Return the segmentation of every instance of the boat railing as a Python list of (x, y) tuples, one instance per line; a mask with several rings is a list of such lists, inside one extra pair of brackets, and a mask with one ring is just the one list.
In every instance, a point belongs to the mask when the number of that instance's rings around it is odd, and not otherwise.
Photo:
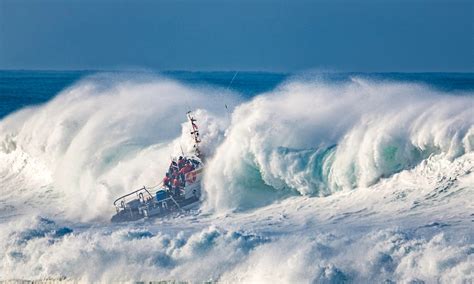
[(163, 188), (163, 182), (160, 183), (152, 186), (144, 186), (144, 189), (145, 187), (148, 191), (152, 191), (152, 190), (156, 192), (157, 191), (162, 188)]
[[(169, 191), (164, 186), (163, 182), (152, 186), (144, 186), (127, 194), (123, 195), (116, 199), (113, 203), (116, 208), (117, 212), (122, 211), (120, 210), (126, 209), (127, 198), (133, 195), (136, 195), (134, 199), (138, 199), (141, 203), (145, 204), (151, 201), (151, 203), (156, 204), (160, 202), (165, 201), (171, 200), (179, 209), (180, 207), (177, 201), (171, 196), (159, 201), (155, 200), (154, 196), (156, 192), (162, 189)], [(198, 167), (191, 171), (186, 174), (185, 179), (194, 182), (197, 178), (197, 176), (201, 174), (203, 168), (201, 162)]]
[(138, 195), (139, 198), (141, 193), (143, 196), (145, 192), (149, 197), (153, 198), (153, 196), (148, 189), (144, 186), (141, 188), (136, 190), (122, 196), (116, 199), (113, 204), (117, 209), (120, 208), (125, 208), (125, 204), (126, 198), (134, 194)]

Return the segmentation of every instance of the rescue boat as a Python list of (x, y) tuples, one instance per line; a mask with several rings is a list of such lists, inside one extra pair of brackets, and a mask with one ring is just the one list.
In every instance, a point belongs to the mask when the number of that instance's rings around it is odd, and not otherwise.
[[(145, 218), (162, 217), (177, 212), (183, 212), (198, 207), (200, 202), (201, 192), (201, 182), (203, 174), (204, 166), (199, 146), (200, 141), (199, 130), (196, 121), (191, 112), (187, 112), (187, 116), (192, 128), (191, 134), (194, 140), (193, 154), (187, 155), (182, 154), (181, 158), (193, 166), (191, 171), (181, 174), (185, 177), (181, 179), (180, 186), (175, 187), (162, 183), (156, 186), (150, 187), (144, 186), (118, 198), (113, 203), (117, 213), (111, 217), (111, 222), (121, 222), (134, 221)], [(171, 164), (178, 163), (178, 158), (172, 158)]]

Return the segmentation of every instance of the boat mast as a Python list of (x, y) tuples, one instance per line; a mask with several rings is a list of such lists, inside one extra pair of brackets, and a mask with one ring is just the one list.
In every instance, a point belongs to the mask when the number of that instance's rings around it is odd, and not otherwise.
[(195, 153), (198, 158), (202, 158), (201, 155), (202, 155), (201, 152), (199, 148), (199, 143), (201, 143), (201, 141), (198, 127), (196, 123), (194, 122), (198, 121), (192, 116), (191, 111), (188, 111), (187, 114), (188, 120), (190, 121), (192, 128), (191, 135), (193, 136), (194, 142), (194, 146), (193, 146)]

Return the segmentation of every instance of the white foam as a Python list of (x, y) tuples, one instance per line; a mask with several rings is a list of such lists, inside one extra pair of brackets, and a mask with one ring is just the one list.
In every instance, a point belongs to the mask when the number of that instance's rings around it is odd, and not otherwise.
[(368, 186), (376, 183), (381, 177), (388, 177), (400, 171), (412, 168), (431, 155), (440, 154), (452, 159), (473, 150), (474, 115), (468, 106), (473, 104), (473, 96), (455, 96), (441, 93), (423, 86), (408, 84), (371, 82), (360, 79), (355, 82), (336, 85), (306, 82), (291, 82), (270, 93), (259, 96), (237, 108), (232, 117), (232, 124), (224, 141), (216, 151), (215, 159), (209, 163), (204, 186), (208, 192), (208, 206), (218, 212), (244, 208), (254, 200), (257, 193), (263, 194), (267, 200), (275, 193), (265, 194), (269, 191), (290, 191), (305, 195), (326, 195), (336, 191)]

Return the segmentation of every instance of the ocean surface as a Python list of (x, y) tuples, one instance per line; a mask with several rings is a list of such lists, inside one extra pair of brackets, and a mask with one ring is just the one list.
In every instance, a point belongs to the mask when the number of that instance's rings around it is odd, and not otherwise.
[[(474, 278), (474, 73), (337, 73), (309, 72), (293, 74), (256, 72), (0, 71), (0, 280), (68, 280), (82, 282), (150, 281), (215, 281), (225, 283), (472, 283)], [(185, 114), (192, 109), (201, 130), (202, 150), (206, 157), (202, 203), (198, 209), (158, 219), (112, 224), (109, 219), (116, 212), (112, 202), (119, 196), (145, 185), (153, 185), (161, 181), (171, 157), (193, 150)]]
[(468, 73), (308, 73), (299, 73), (295, 74), (283, 73), (253, 72), (195, 72), (179, 71), (157, 72), (129, 72), (71, 71), (18, 71), (0, 70), (0, 118), (23, 107), (47, 102), (62, 90), (85, 78), (99, 74), (113, 74), (126, 77), (149, 76), (165, 76), (189, 85), (196, 86), (205, 85), (231, 89), (247, 97), (251, 97), (270, 90), (287, 80), (297, 78), (302, 79), (306, 78), (311, 79), (318, 78), (333, 82), (341, 82), (348, 81), (353, 77), (358, 76), (382, 81), (387, 80), (399, 81), (423, 84), (445, 91), (474, 91), (474, 73)]

